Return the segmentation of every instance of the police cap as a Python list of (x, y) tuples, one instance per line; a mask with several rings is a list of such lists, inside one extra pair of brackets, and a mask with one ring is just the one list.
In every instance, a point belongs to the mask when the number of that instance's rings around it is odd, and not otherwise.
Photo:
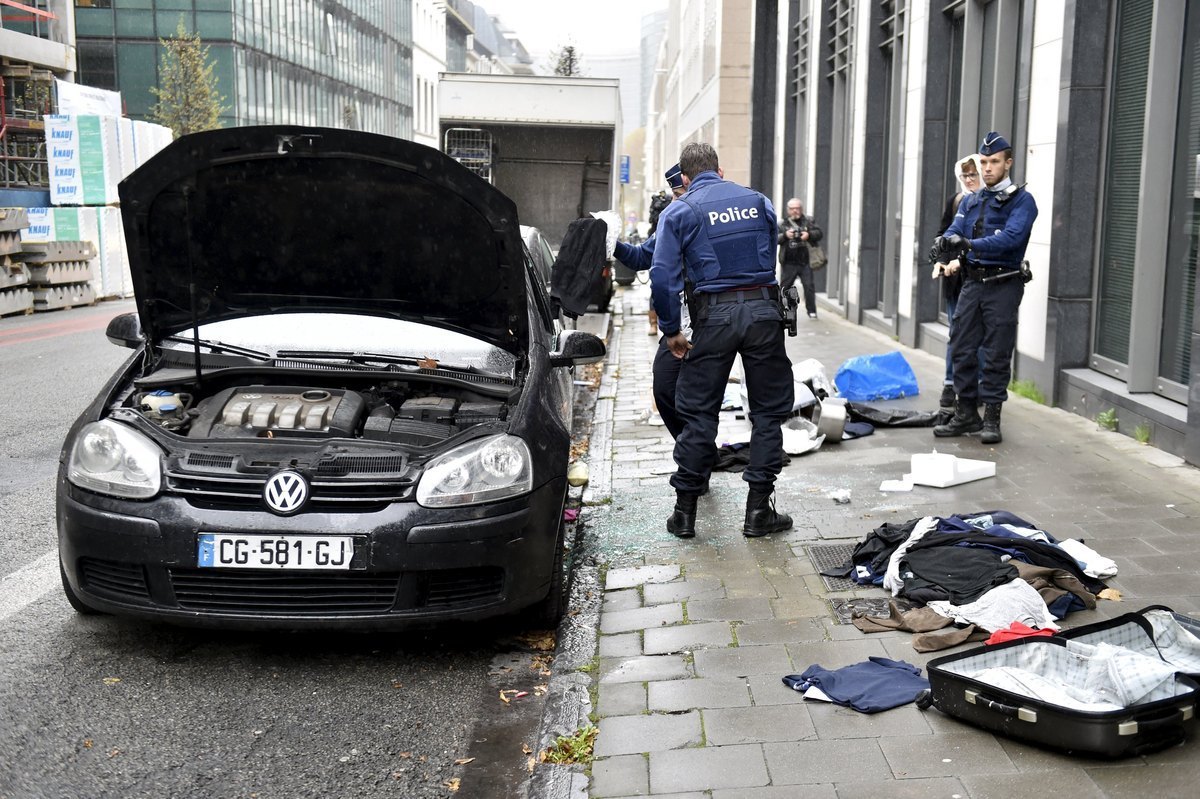
[(993, 131), (985, 135), (980, 146), (979, 155), (989, 156), (1012, 148), (1009, 143), (999, 132)]
[(683, 179), (680, 165), (677, 163), (668, 169), (665, 173), (665, 178), (669, 186), (673, 189), (683, 188)]

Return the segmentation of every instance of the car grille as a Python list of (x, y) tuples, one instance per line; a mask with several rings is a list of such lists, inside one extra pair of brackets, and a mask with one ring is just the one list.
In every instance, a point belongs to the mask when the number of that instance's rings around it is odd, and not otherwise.
[(434, 607), (467, 604), (482, 604), (499, 599), (503, 588), (504, 574), (503, 570), (498, 568), (476, 568), (468, 569), (428, 572), (425, 596), (425, 606)]
[(171, 569), (169, 573), (178, 604), (182, 609), (215, 612), (269, 614), (344, 614), (389, 612), (394, 605), (399, 582), (399, 574), (353, 573), (330, 575), (296, 575), (257, 571), (243, 573), (207, 570)]
[(91, 593), (118, 599), (149, 600), (149, 595), (143, 566), (88, 558), (81, 558), (78, 565), (84, 588)]
[[(416, 491), (412, 479), (356, 479), (340, 477), (347, 474), (364, 473), (367, 468), (388, 466), (393, 464), (323, 463), (317, 467), (318, 479), (312, 481), (306, 510), (331, 512), (346, 511), (362, 512), (383, 509), (388, 503), (412, 500)], [(169, 468), (165, 471), (165, 489), (167, 493), (185, 497), (194, 506), (217, 509), (259, 508), (263, 507), (262, 492), (269, 473), (248, 474), (230, 470), (220, 473), (205, 473)], [(189, 468), (196, 465), (189, 455)]]

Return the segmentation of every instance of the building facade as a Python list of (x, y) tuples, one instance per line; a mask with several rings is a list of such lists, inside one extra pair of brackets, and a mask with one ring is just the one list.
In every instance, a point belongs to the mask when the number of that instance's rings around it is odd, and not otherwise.
[[(798, 195), (824, 227), (828, 267), (817, 275), (820, 300), (827, 310), (940, 356), (946, 350), (947, 328), (939, 287), (931, 277), (926, 256), (955, 186), (953, 166), (959, 156), (976, 151), (983, 134), (998, 129), (1014, 144), (1014, 179), (1033, 194), (1040, 211), (1027, 252), (1034, 274), (1021, 306), (1013, 376), (1052, 404), (1091, 418), (1112, 411), (1119, 431), (1200, 465), (1200, 321), (1196, 316), (1200, 202), (1200, 4), (1171, 0), (991, 0), (757, 0), (731, 15), (729, 0), (673, 0), (651, 87), (647, 143), (648, 170), (672, 161), (681, 144), (700, 137), (716, 144), (727, 175), (769, 193), (776, 203)], [(750, 36), (751, 74), (742, 79), (724, 44)], [(748, 114), (723, 91), (723, 80), (737, 77), (752, 105)], [(746, 147), (726, 144), (727, 114)], [(714, 42), (719, 76), (706, 68)]]
[(445, 3), (438, 0), (412, 0), (413, 40), (414, 115), (413, 120), (413, 139), (418, 142), (436, 148), (438, 144), (437, 86), (439, 74), (447, 69), (447, 12)]
[(414, 135), (413, 0), (393, 0), (383, 3), (354, 0), (74, 0), (80, 83), (121, 91), (129, 116), (148, 118), (154, 101), (149, 89), (157, 84), (160, 39), (173, 36), (181, 20), (187, 30), (196, 31), (209, 48), (225, 107), (222, 125), (295, 124), (347, 127), (408, 138)]

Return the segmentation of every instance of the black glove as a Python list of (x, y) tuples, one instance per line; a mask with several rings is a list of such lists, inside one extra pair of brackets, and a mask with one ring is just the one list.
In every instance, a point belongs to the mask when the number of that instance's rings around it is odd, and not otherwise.
[(971, 245), (969, 240), (961, 236), (955, 234), (945, 238), (944, 245), (946, 253), (951, 255), (955, 258), (963, 258), (971, 249)]
[(929, 252), (929, 258), (930, 262), (935, 262), (941, 260), (945, 251), (945, 239), (939, 235), (935, 240)]

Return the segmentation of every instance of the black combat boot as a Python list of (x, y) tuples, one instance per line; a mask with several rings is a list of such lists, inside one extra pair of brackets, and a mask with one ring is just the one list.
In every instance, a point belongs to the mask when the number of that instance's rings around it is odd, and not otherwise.
[(956, 406), (955, 414), (946, 424), (935, 426), (933, 430), (934, 435), (938, 437), (952, 437), (980, 431), (984, 424), (978, 413), (976, 404), (972, 401), (966, 401), (960, 398)]
[(985, 403), (980, 441), (985, 444), (997, 444), (1002, 442), (1002, 436), (1000, 427), (1001, 419), (1001, 403)]
[(677, 491), (677, 498), (673, 513), (667, 520), (666, 525), (668, 532), (680, 538), (690, 538), (695, 536), (695, 523), (698, 495)]
[(777, 512), (775, 508), (773, 485), (751, 483), (746, 504), (745, 524), (743, 534), (747, 537), (759, 537), (790, 529), (794, 522), (788, 514)]
[(940, 409), (949, 409), (952, 415), (956, 401), (956, 395), (953, 385), (944, 385), (939, 402)]

